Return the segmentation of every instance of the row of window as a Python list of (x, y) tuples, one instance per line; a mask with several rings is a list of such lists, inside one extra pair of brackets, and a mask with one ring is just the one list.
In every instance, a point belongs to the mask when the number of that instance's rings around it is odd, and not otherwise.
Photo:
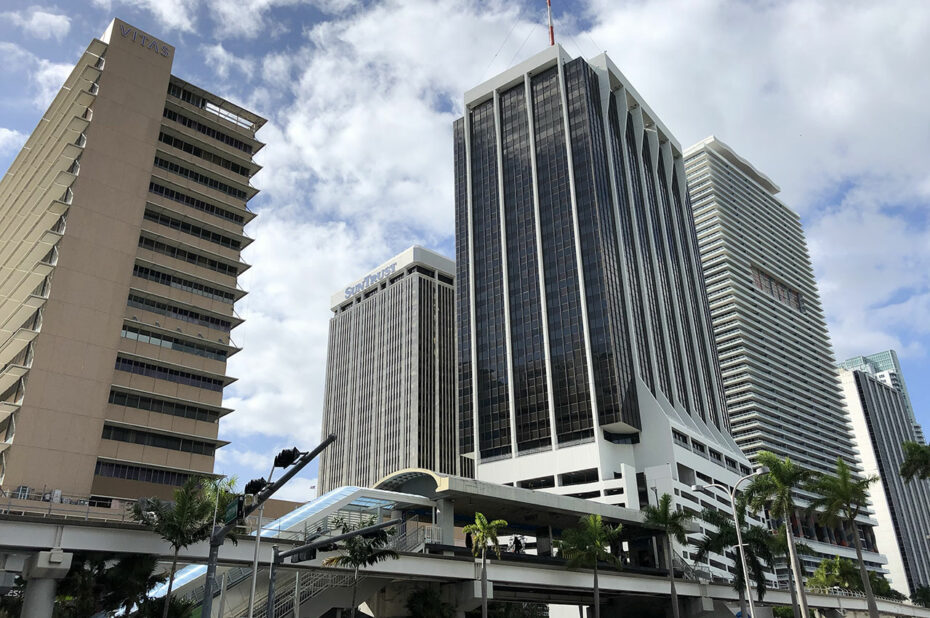
[(211, 443), (142, 431), (120, 427), (104, 425), (102, 438), (112, 440), (191, 453), (212, 456), (215, 450), (215, 445)]
[(248, 177), (251, 175), (251, 169), (216, 154), (205, 150), (197, 146), (164, 132), (160, 132), (159, 137), (159, 141), (213, 164), (221, 167), (241, 176)]
[(142, 248), (152, 251), (229, 276), (235, 277), (238, 273), (238, 267), (227, 264), (184, 249), (168, 245), (164, 243), (144, 236), (140, 236), (138, 245)]
[(227, 351), (215, 347), (197, 343), (193, 343), (174, 337), (158, 334), (131, 326), (123, 326), (121, 333), (122, 337), (128, 339), (159, 346), (164, 348), (225, 362), (227, 355)]
[(231, 331), (232, 325), (230, 321), (202, 314), (198, 312), (180, 308), (169, 304), (136, 295), (130, 294), (127, 302), (128, 306), (137, 308), (184, 321), (227, 332)]
[(95, 475), (112, 478), (117, 478), (176, 486), (181, 486), (190, 478), (190, 474), (131, 465), (98, 461), (95, 470)]
[(799, 292), (789, 287), (785, 284), (764, 272), (752, 266), (752, 274), (754, 286), (761, 291), (775, 299), (781, 303), (789, 306), (798, 311), (804, 311), (802, 298)]
[(175, 383), (218, 392), (222, 392), (224, 385), (222, 380), (194, 374), (179, 370), (166, 368), (141, 361), (133, 360), (117, 356), (115, 368), (117, 370), (168, 381)]
[(218, 422), (219, 414), (215, 411), (200, 407), (181, 403), (163, 400), (147, 396), (132, 394), (114, 390), (110, 392), (109, 403), (114, 405), (123, 406), (185, 418), (214, 423)]
[(150, 181), (149, 191), (155, 194), (202, 211), (234, 222), (240, 224), (244, 224), (245, 220), (243, 216), (201, 200)]
[(236, 138), (229, 135), (172, 110), (165, 108), (163, 114), (164, 117), (190, 128), (249, 154), (252, 154), (253, 150), (252, 146), (243, 142)]
[(241, 248), (241, 244), (239, 240), (217, 233), (196, 225), (191, 224), (162, 213), (158, 213), (150, 209), (146, 209), (144, 215), (145, 219), (173, 229), (178, 230), (189, 235), (206, 240), (225, 247), (237, 250)]
[(154, 160), (154, 165), (158, 167), (218, 191), (239, 199), (246, 200), (248, 196), (246, 192), (226, 184), (216, 179), (179, 165), (156, 156)]
[(235, 295), (215, 288), (181, 278), (145, 267), (139, 265), (135, 265), (133, 275), (138, 277), (156, 282), (177, 289), (189, 292), (226, 303), (233, 304), (235, 300)]

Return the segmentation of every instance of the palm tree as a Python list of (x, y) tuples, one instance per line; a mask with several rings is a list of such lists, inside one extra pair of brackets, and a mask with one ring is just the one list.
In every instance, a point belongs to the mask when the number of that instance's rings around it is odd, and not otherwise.
[(154, 498), (140, 500), (133, 506), (133, 517), (151, 528), (173, 547), (173, 557), (162, 617), (167, 618), (179, 551), (183, 548), (209, 537), (214, 509), (214, 505), (203, 492), (203, 479), (199, 477), (190, 477), (183, 485), (175, 490), (173, 503)]
[(801, 615), (806, 617), (809, 613), (804, 586), (803, 574), (798, 558), (791, 522), (795, 512), (794, 493), (812, 478), (812, 472), (797, 465), (788, 458), (782, 459), (769, 451), (760, 451), (756, 457), (757, 464), (767, 467), (768, 471), (755, 477), (746, 490), (748, 506), (755, 512), (768, 508), (769, 514), (776, 519), (781, 519), (786, 522), (785, 529), (790, 566), (793, 574)]
[(107, 570), (103, 575), (104, 585), (106, 590), (103, 595), (103, 607), (113, 610), (121, 610), (122, 615), (128, 616), (133, 608), (147, 598), (148, 591), (165, 581), (167, 576), (163, 573), (157, 573), (158, 556), (141, 554), (128, 554), (119, 558), (116, 564)]
[(647, 526), (651, 526), (662, 530), (666, 537), (666, 553), (671, 595), (671, 601), (674, 618), (679, 618), (680, 612), (675, 584), (672, 542), (672, 538), (683, 544), (687, 544), (686, 527), (692, 518), (687, 514), (674, 508), (672, 504), (672, 496), (666, 493), (659, 498), (657, 506), (648, 505), (643, 508), (644, 522)]
[(565, 531), (559, 544), (560, 554), (567, 559), (569, 568), (593, 568), (594, 574), (593, 589), (595, 618), (600, 618), (600, 607), (598, 577), (598, 562), (605, 561), (620, 569), (621, 564), (619, 558), (610, 551), (610, 546), (620, 541), (621, 525), (612, 526), (603, 522), (601, 515), (591, 514), (580, 518), (578, 526)]
[[(776, 559), (784, 558), (786, 561), (790, 560), (790, 553), (788, 543), (788, 536), (785, 530), (786, 523), (782, 523), (777, 530), (773, 530), (770, 540), (770, 545)], [(794, 614), (794, 618), (802, 618), (798, 606), (797, 589), (794, 583), (793, 574), (789, 567), (788, 574), (789, 580), (788, 584), (791, 600), (791, 608), (789, 608)], [(795, 551), (800, 555), (813, 555), (814, 553), (810, 547), (801, 542), (795, 542)]]
[(922, 480), (930, 479), (930, 445), (925, 445), (909, 441), (902, 444), (904, 455), (904, 459), (899, 472), (906, 482), (910, 482), (916, 477)]
[[(759, 602), (763, 601), (766, 589), (765, 565), (775, 562), (771, 535), (766, 528), (756, 525), (747, 525), (745, 517), (745, 500), (737, 500), (737, 515), (742, 534), (747, 567), (756, 586)], [(714, 509), (705, 509), (700, 516), (707, 523), (717, 528), (716, 532), (709, 532), (695, 544), (698, 550), (695, 561), (703, 561), (708, 553), (724, 554), (728, 548), (738, 546), (738, 538), (733, 520), (727, 513)], [(746, 616), (746, 601), (745, 597), (746, 583), (741, 561), (736, 559), (736, 571), (733, 584), (739, 595), (741, 616)]]
[(811, 503), (809, 509), (819, 511), (819, 520), (827, 525), (839, 525), (844, 531), (848, 523), (855, 545), (863, 589), (866, 596), (870, 618), (879, 618), (877, 606), (862, 554), (862, 543), (855, 521), (863, 507), (867, 506), (870, 485), (879, 480), (875, 475), (863, 478), (856, 477), (843, 459), (838, 457), (835, 475), (818, 474), (807, 483), (807, 489), (818, 496)]
[[(396, 551), (386, 548), (394, 532), (394, 528), (388, 529), (382, 529), (344, 539), (342, 546), (338, 548), (343, 552), (339, 555), (329, 557), (322, 561), (323, 566), (339, 566), (353, 569), (352, 617), (356, 616), (357, 602), (357, 592), (360, 568), (364, 566), (370, 566), (389, 559), (398, 559), (399, 555)], [(342, 520), (337, 520), (336, 525), (341, 526), (343, 535), (375, 524), (374, 517), (360, 521), (357, 525), (352, 525)]]
[(504, 528), (508, 525), (506, 521), (498, 519), (489, 522), (482, 513), (476, 511), (474, 523), (464, 526), (463, 533), (472, 535), (472, 552), (477, 557), (480, 551), (481, 562), (482, 618), (488, 618), (487, 583), (486, 560), (488, 543), (500, 559), (500, 549), (497, 537), (499, 529)]
[(924, 607), (930, 607), (930, 586), (919, 586), (912, 592), (911, 599), (915, 604)]

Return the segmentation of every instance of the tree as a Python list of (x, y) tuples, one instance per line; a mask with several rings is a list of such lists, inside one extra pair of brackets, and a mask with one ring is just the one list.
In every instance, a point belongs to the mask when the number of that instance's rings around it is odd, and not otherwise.
[(807, 582), (809, 586), (816, 588), (829, 588), (838, 587), (844, 589), (861, 591), (862, 587), (857, 567), (851, 560), (838, 556), (822, 560)]
[(463, 533), (472, 535), (472, 552), (477, 557), (480, 552), (481, 564), (482, 618), (488, 618), (487, 583), (486, 561), (488, 543), (500, 559), (500, 549), (497, 537), (499, 529), (504, 528), (509, 524), (504, 520), (494, 520), (489, 522), (482, 513), (476, 511), (474, 523), (464, 526)]
[[(756, 585), (759, 602), (763, 601), (766, 588), (766, 563), (771, 564), (774, 560), (772, 537), (766, 528), (756, 525), (747, 525), (745, 501), (741, 499), (737, 501), (737, 515), (743, 539), (746, 563), (753, 581)], [(695, 561), (703, 561), (708, 553), (724, 554), (728, 549), (738, 545), (738, 538), (732, 516), (716, 509), (705, 509), (700, 516), (707, 523), (717, 528), (716, 532), (709, 532), (695, 544), (698, 550)], [(741, 615), (746, 616), (746, 601), (745, 597), (746, 583), (741, 561), (736, 559), (736, 571), (733, 584), (739, 595)]]
[(619, 541), (622, 527), (619, 523), (615, 526), (604, 523), (600, 515), (592, 514), (580, 518), (578, 526), (565, 531), (559, 545), (560, 555), (567, 559), (569, 568), (592, 568), (594, 573), (593, 589), (595, 618), (600, 618), (600, 606), (598, 576), (598, 563), (604, 561), (620, 569), (621, 565), (619, 558), (609, 551), (611, 546)]
[(920, 586), (914, 590), (911, 596), (911, 600), (917, 605), (925, 607), (930, 607), (930, 586)]
[[(170, 544), (173, 550), (173, 557), (165, 599), (170, 599), (180, 549), (210, 537), (214, 505), (205, 492), (203, 479), (199, 477), (190, 477), (183, 485), (175, 490), (173, 503), (154, 498), (140, 500), (133, 506), (133, 517), (148, 526)], [(167, 618), (171, 605), (170, 601), (163, 604), (162, 618)]]
[[(338, 548), (342, 553), (336, 556), (330, 556), (322, 562), (323, 566), (335, 566), (351, 568), (353, 572), (352, 617), (356, 616), (357, 602), (357, 593), (359, 578), (359, 571), (361, 567), (370, 566), (389, 559), (399, 559), (396, 551), (387, 548), (390, 538), (394, 533), (394, 529), (382, 529), (346, 538)], [(340, 527), (344, 535), (356, 530), (375, 525), (374, 517), (368, 517), (353, 525), (340, 518), (335, 518), (336, 525)]]
[(876, 596), (887, 598), (900, 602), (907, 601), (907, 596), (897, 590), (893, 589), (887, 579), (877, 573), (869, 571), (869, 577), (872, 588)]
[(427, 586), (416, 590), (408, 596), (405, 606), (411, 617), (412, 618), (454, 618), (455, 612), (453, 606), (447, 602), (443, 601), (439, 590), (435, 587), (431, 586)]
[(904, 459), (899, 472), (906, 482), (910, 482), (916, 477), (922, 480), (930, 479), (930, 446), (909, 441), (902, 444), (904, 455)]
[(672, 496), (666, 493), (659, 498), (658, 506), (648, 505), (643, 508), (644, 522), (647, 526), (651, 526), (662, 530), (666, 537), (666, 550), (668, 574), (670, 584), (672, 609), (674, 618), (679, 618), (680, 612), (675, 584), (672, 542), (673, 538), (682, 544), (687, 544), (686, 527), (692, 518), (684, 512), (674, 508), (672, 502)]
[[(785, 528), (787, 524), (783, 522), (777, 529), (772, 531), (770, 543), (775, 559), (783, 558), (787, 561), (790, 560), (790, 552), (788, 548), (788, 537)], [(791, 607), (787, 608), (795, 618), (801, 618), (797, 597), (797, 590), (791, 569), (789, 567), (788, 574), (789, 580), (788, 585), (792, 603)], [(798, 555), (814, 555), (814, 551), (809, 546), (802, 542), (795, 542), (795, 550)]]
[(176, 597), (170, 598), (166, 596), (159, 598), (147, 598), (138, 605), (138, 609), (136, 613), (132, 614), (132, 618), (157, 618), (161, 616), (166, 616), (169, 618), (192, 618), (195, 603), (187, 599)]
[(804, 586), (803, 574), (798, 558), (791, 522), (795, 514), (794, 493), (805, 485), (813, 477), (811, 472), (795, 464), (787, 457), (782, 459), (768, 451), (760, 451), (756, 457), (757, 463), (768, 468), (768, 472), (756, 476), (747, 488), (746, 493), (748, 506), (755, 512), (768, 508), (769, 513), (773, 518), (785, 521), (786, 547), (795, 584), (796, 593), (801, 615), (806, 617), (809, 613)]
[(867, 603), (870, 618), (879, 618), (878, 610), (868, 573), (863, 559), (861, 539), (855, 521), (863, 507), (868, 505), (869, 486), (879, 479), (875, 475), (863, 478), (856, 477), (843, 459), (838, 457), (835, 475), (817, 474), (806, 484), (806, 489), (819, 496), (810, 502), (810, 510), (819, 512), (819, 520), (827, 525), (838, 525), (845, 530), (848, 525), (855, 545), (861, 580)]

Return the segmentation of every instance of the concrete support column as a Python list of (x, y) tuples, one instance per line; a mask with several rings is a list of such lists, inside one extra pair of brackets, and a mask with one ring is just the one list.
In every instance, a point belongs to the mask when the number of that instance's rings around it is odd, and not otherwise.
[(23, 606), (20, 616), (24, 618), (51, 618), (54, 608), (57, 585), (57, 581), (65, 577), (70, 569), (73, 555), (56, 548), (50, 551), (42, 551), (30, 557), (26, 562), (21, 575), (26, 582)]
[(450, 499), (437, 500), (437, 507), (436, 526), (440, 529), (441, 539), (441, 543), (445, 545), (454, 545), (454, 502)]

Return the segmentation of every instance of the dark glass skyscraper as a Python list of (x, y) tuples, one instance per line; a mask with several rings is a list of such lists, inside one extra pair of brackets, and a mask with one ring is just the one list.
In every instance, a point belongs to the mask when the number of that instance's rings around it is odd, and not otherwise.
[(605, 54), (591, 60), (572, 59), (556, 45), (466, 93), (464, 117), (454, 123), (455, 144), (459, 426), (461, 451), (477, 461), (477, 478), (584, 497), (635, 508), (648, 501), (651, 488), (672, 494), (686, 508), (701, 509), (696, 497), (676, 496), (709, 477), (731, 484), (749, 465), (729, 436), (694, 228), (688, 202), (680, 145)]

